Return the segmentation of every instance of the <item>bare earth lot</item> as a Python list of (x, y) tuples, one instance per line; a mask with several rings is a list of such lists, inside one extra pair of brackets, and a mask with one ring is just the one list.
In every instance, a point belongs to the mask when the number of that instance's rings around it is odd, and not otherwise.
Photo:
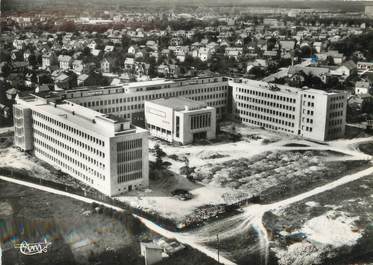
[[(169, 170), (161, 179), (151, 181), (149, 189), (126, 194), (117, 198), (150, 213), (156, 213), (181, 223), (200, 215), (199, 208), (206, 205), (215, 206), (230, 204), (259, 196), (261, 203), (267, 203), (289, 197), (336, 179), (350, 172), (361, 170), (367, 166), (366, 156), (346, 148), (351, 142), (333, 142), (329, 145), (315, 143), (258, 129), (254, 129), (235, 124), (235, 132), (241, 133), (242, 139), (236, 142), (225, 140), (207, 145), (200, 145), (178, 146), (154, 139), (150, 139), (150, 149), (158, 143), (168, 156), (164, 160), (171, 163)], [(193, 199), (186, 201), (181, 201), (171, 196), (171, 191), (175, 189), (187, 189), (193, 195)], [(180, 170), (185, 164), (185, 157), (189, 162), (189, 167), (194, 169), (194, 173), (191, 174), (196, 183), (186, 180), (185, 176), (180, 174)], [(222, 128), (228, 131), (232, 128), (231, 123)], [(150, 160), (155, 160), (154, 154), (150, 153)]]
[(270, 232), (272, 241), (271, 246), (272, 254), (278, 258), (280, 265), (292, 264), (301, 258), (304, 260), (302, 264), (347, 264), (358, 261), (365, 262), (373, 262), (373, 175), (364, 178), (342, 186), (330, 191), (297, 203), (283, 210), (265, 213), (263, 220), (265, 225)]

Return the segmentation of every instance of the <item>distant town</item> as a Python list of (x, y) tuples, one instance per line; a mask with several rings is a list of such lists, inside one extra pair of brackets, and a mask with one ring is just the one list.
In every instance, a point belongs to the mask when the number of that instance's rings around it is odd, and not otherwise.
[[(67, 2), (65, 10), (59, 1), (2, 2), (0, 49), (0, 264), (143, 264), (256, 264), (260, 265), (367, 264), (373, 262), (373, 20), (373, 6), (363, 2), (314, 2), (315, 6), (302, 2), (236, 4), (164, 2), (128, 2), (128, 6), (116, 1), (102, 2)], [(19, 251), (20, 247), (39, 245), (45, 248), (30, 257)]]

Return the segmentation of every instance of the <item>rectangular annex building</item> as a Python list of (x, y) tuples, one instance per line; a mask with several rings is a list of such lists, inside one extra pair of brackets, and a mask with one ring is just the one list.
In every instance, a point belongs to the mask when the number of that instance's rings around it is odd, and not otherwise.
[(170, 142), (178, 142), (184, 144), (192, 143), (197, 140), (206, 139), (214, 139), (216, 136), (216, 109), (208, 106), (204, 103), (181, 97), (173, 97), (175, 98), (163, 99), (158, 99), (151, 101), (145, 101), (145, 114), (146, 126), (150, 133), (152, 135)]

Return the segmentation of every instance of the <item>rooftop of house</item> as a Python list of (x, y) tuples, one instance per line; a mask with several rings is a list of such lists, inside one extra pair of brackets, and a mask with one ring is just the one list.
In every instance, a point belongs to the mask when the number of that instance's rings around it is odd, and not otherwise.
[(307, 66), (307, 67), (296, 65), (297, 66), (293, 66), (289, 67), (289, 69), (288, 74), (292, 75), (298, 73), (302, 71), (303, 72), (306, 74), (319, 75), (328, 74), (330, 71), (330, 69), (326, 67), (311, 67)]

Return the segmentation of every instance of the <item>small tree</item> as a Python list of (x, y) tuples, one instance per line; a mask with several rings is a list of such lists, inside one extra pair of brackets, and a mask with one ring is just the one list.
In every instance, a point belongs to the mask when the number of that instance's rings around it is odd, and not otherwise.
[(155, 167), (157, 169), (161, 169), (163, 165), (163, 161), (162, 157), (165, 157), (166, 155), (166, 154), (161, 148), (158, 143), (154, 146), (155, 156), (156, 156)]

